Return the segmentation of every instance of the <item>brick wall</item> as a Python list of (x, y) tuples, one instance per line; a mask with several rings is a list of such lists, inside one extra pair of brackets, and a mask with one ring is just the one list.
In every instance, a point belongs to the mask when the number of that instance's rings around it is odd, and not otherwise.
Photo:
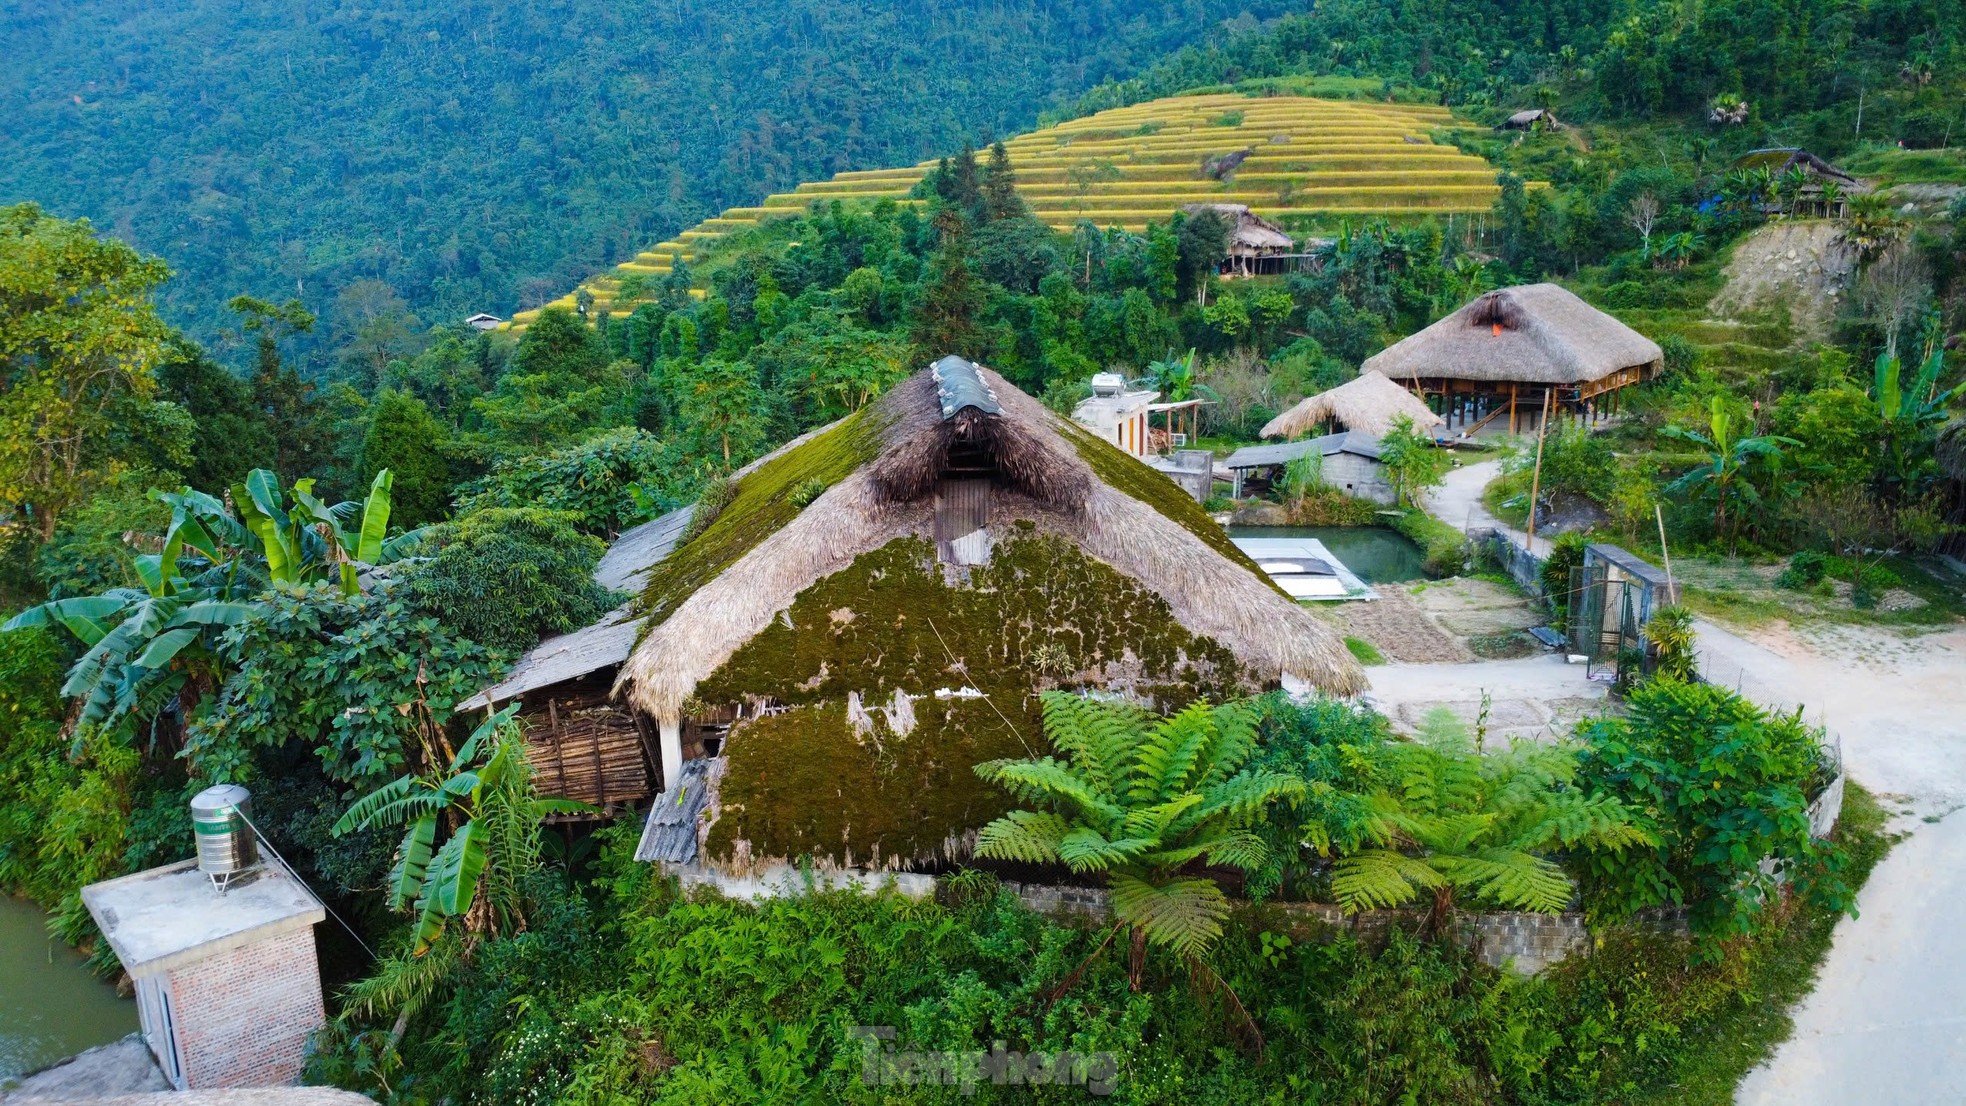
[(304, 1065), (307, 1037), (324, 1023), (324, 1012), (313, 930), (309, 928), (233, 949), (168, 973), (171, 1001), (187, 1088), (273, 1087), (296, 1082)]

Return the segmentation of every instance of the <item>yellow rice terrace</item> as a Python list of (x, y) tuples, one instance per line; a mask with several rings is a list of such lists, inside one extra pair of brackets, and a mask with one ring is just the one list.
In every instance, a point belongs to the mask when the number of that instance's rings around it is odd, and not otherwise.
[[(1447, 108), (1431, 105), (1222, 94), (1172, 97), (1110, 110), (1005, 140), (1016, 174), (1018, 194), (1038, 219), (1061, 232), (1083, 221), (1137, 232), (1191, 204), (1237, 205), (1286, 227), (1324, 217), (1395, 216), (1486, 212), (1496, 197), (1495, 169), (1485, 160), (1439, 142), (1437, 131), (1461, 126)], [(572, 307), (583, 290), (597, 310), (614, 306), (623, 277), (635, 275), (652, 282), (672, 273), (676, 262), (693, 263), (718, 239), (824, 200), (905, 202), (937, 162), (930, 160), (910, 167), (850, 171), (767, 197), (756, 206), (732, 208), (648, 249), (548, 306)], [(513, 316), (521, 327), (536, 317), (536, 309)]]

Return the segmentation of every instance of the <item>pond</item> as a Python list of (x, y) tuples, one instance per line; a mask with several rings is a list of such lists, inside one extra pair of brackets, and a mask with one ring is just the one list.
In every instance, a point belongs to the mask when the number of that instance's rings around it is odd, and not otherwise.
[(1424, 555), (1416, 544), (1399, 532), (1381, 527), (1232, 526), (1226, 528), (1230, 538), (1313, 538), (1318, 540), (1350, 570), (1368, 584), (1403, 582), (1422, 578)]
[(39, 1069), (85, 1049), (113, 1041), (138, 1030), (136, 1003), (118, 997), (113, 986), (95, 978), (85, 966), (83, 956), (47, 935), (47, 915), (32, 902), (0, 895), (0, 1088), (19, 1076)]

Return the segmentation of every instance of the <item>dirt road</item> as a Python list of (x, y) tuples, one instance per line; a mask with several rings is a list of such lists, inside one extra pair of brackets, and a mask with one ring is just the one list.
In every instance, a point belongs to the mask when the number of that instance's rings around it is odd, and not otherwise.
[[(1703, 674), (1766, 705), (1802, 711), (1839, 741), (1850, 777), (1911, 812), (1902, 825), (1912, 832), (1875, 869), (1859, 898), (1859, 917), (1841, 922), (1815, 989), (1794, 1012), (1795, 1032), (1770, 1061), (1750, 1073), (1737, 1090), (1736, 1106), (1955, 1106), (1966, 1101), (1966, 942), (1959, 939), (1957, 917), (1966, 903), (1966, 746), (1966, 629), (1916, 636), (1869, 628), (1828, 626), (1800, 631), (1784, 626), (1742, 634), (1702, 620), (1697, 624)], [(1453, 470), (1429, 498), (1429, 509), (1454, 525), (1503, 527), (1481, 506), (1480, 492), (1500, 469), (1492, 461)]]

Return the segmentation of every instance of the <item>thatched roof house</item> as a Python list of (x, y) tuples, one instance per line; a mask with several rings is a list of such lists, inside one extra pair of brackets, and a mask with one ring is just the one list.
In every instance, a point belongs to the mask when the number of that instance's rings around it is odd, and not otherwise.
[(1539, 108), (1520, 110), (1510, 115), (1501, 123), (1496, 126), (1496, 130), (1508, 130), (1531, 131), (1542, 129), (1561, 129), (1561, 124), (1551, 111)]
[(1357, 431), (1376, 438), (1386, 435), (1401, 415), (1411, 418), (1414, 428), (1424, 431), (1443, 425), (1445, 421), (1421, 399), (1375, 370), (1365, 370), (1349, 382), (1305, 398), (1267, 423), (1261, 430), (1261, 437), (1295, 439), (1314, 432), (1322, 432), (1327, 423), (1335, 422), (1348, 431)]
[(1477, 416), (1484, 423), (1508, 409), (1513, 430), (1519, 399), (1539, 408), (1547, 401), (1555, 411), (1577, 415), (1598, 414), (1598, 398), (1650, 377), (1663, 366), (1663, 354), (1658, 344), (1556, 284), (1540, 283), (1491, 291), (1363, 362), (1364, 371), (1375, 371), (1424, 395), (1437, 396), (1443, 410), (1458, 411), (1464, 427)]
[[(648, 626), (618, 675), (616, 694), (659, 727), (666, 792), (643, 852), (650, 859), (705, 861), (730, 870), (808, 854), (823, 864), (902, 868), (966, 855), (974, 830), (1004, 809), (1005, 796), (975, 779), (974, 763), (1043, 749), (1035, 695), (1047, 687), (1098, 689), (1172, 706), (1198, 696), (1224, 697), (1285, 683), (1349, 694), (1363, 688), (1362, 674), (1334, 632), (1282, 594), (1178, 487), (978, 366), (947, 357), (859, 412), (765, 457), (740, 479), (728, 504), (650, 571), (636, 611)], [(685, 772), (679, 734), (691, 717), (721, 710), (731, 721), (713, 769)], [(667, 809), (695, 804), (702, 810), (694, 828)]]
[(1870, 185), (1809, 151), (1798, 147), (1770, 147), (1750, 151), (1733, 162), (1735, 169), (1766, 169), (1772, 180), (1779, 182), (1799, 168), (1803, 174), (1803, 183), (1792, 204), (1784, 203), (1782, 194), (1764, 196), (1759, 208), (1767, 212), (1781, 212), (1793, 207), (1807, 214), (1838, 216), (1847, 213), (1849, 198), (1871, 192)]
[(1254, 275), (1260, 272), (1276, 271), (1274, 265), (1266, 267), (1258, 263), (1266, 259), (1278, 259), (1295, 255), (1296, 243), (1280, 226), (1256, 214), (1247, 205), (1222, 203), (1194, 203), (1183, 205), (1182, 210), (1189, 213), (1211, 211), (1219, 215), (1229, 224), (1230, 230), (1227, 246), (1227, 255), (1219, 270), (1226, 275)]

